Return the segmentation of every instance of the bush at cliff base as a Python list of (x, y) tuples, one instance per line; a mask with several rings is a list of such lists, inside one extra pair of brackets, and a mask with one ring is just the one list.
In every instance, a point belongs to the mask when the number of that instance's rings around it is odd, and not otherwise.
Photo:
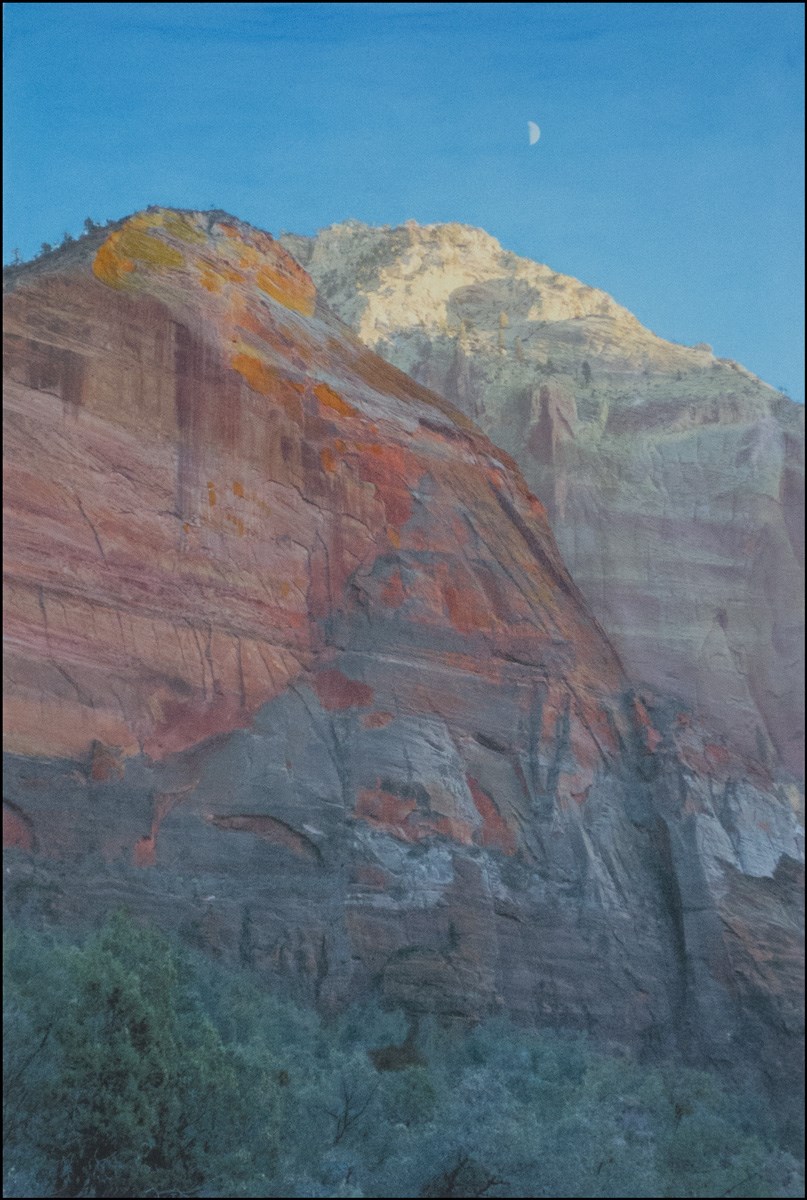
[(415, 1029), (403, 1015), (365, 1004), (326, 1022), (311, 1010), (267, 992), (250, 972), (231, 970), (176, 945), (120, 913), (81, 944), (12, 929), (4, 947), (4, 1108), (5, 1194), (9, 1196), (228, 1196), (359, 1197), (524, 1196), (639, 1197), (802, 1196), (800, 1164), (777, 1144), (776, 1124), (759, 1096), (726, 1090), (709, 1075), (670, 1065), (655, 1068), (602, 1054), (580, 1036), (518, 1030), (503, 1020), (484, 1021), (469, 1032), (423, 1018)]

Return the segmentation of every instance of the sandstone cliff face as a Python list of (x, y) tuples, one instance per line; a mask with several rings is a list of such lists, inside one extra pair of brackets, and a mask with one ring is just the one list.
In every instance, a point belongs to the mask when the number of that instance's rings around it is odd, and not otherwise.
[(370, 989), (413, 1008), (471, 1017), (503, 1008), (524, 1020), (579, 1027), (651, 1051), (678, 1048), (721, 1064), (754, 1061), (774, 1079), (794, 1076), (800, 1016), (799, 830), (786, 792), (761, 762), (742, 759), (721, 737), (699, 732), (681, 705), (631, 691), (619, 661), (565, 569), (542, 509), (513, 464), (460, 413), (370, 352), (321, 305), (310, 278), (271, 237), (223, 215), (151, 210), (10, 275), (6, 311), (6, 890), (11, 912), (79, 922), (123, 901), (207, 947), (289, 983), (327, 1007)]
[(370, 347), (472, 416), (498, 445), (515, 456), (529, 485), (547, 506), (554, 533), (570, 571), (633, 678), (683, 699), (746, 754), (780, 759), (797, 776), (803, 776), (803, 676), (804, 410), (733, 362), (714, 358), (709, 346), (685, 347), (658, 339), (604, 293), (505, 251), (484, 232), (457, 225), (373, 229), (350, 221), (325, 230), (314, 239), (285, 236), (284, 242), (311, 274), (321, 294)]

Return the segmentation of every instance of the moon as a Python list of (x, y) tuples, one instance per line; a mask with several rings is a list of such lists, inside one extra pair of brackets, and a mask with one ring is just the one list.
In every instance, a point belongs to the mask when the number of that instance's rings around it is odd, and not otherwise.
[(528, 121), (529, 137), (529, 144), (534, 145), (539, 139), (541, 131), (538, 125), (532, 121)]

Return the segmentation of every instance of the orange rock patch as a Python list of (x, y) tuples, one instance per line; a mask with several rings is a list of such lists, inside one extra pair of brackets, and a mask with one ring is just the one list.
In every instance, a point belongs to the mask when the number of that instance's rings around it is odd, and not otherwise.
[(359, 415), (357, 409), (346, 401), (325, 383), (317, 383), (313, 389), (314, 395), (320, 404), (345, 417), (351, 417)]
[(707, 743), (704, 748), (705, 757), (710, 766), (725, 766), (730, 760), (730, 755), (726, 748), (716, 743)]
[(406, 840), (414, 840), (414, 831), (405, 827), (407, 818), (418, 809), (415, 800), (401, 798), (383, 790), (372, 790), (364, 789), (357, 796), (355, 811), (357, 816), (372, 823), (396, 830)]
[(238, 353), (232, 356), (232, 366), (246, 381), (253, 390), (266, 395), (271, 394), (277, 382), (277, 374), (260, 359), (254, 355), (243, 353)]
[(312, 280), (289, 258), (289, 266), (279, 263), (272, 266), (265, 266), (258, 269), (255, 278), (258, 287), (266, 294), (286, 307), (305, 316), (313, 315), (316, 298), (316, 293)]
[(370, 443), (357, 446), (360, 455), (359, 470), (361, 480), (374, 484), (384, 504), (388, 523), (394, 527), (400, 527), (410, 519), (413, 509), (413, 501), (407, 482), (408, 477), (418, 478), (423, 471), (415, 459), (399, 446)]
[(636, 697), (633, 703), (634, 714), (643, 733), (645, 746), (649, 753), (653, 753), (662, 741), (662, 736), (654, 727), (646, 707), (640, 698)]
[(482, 788), (474, 777), (466, 774), (466, 780), (476, 807), (482, 819), (482, 827), (478, 835), (478, 840), (483, 846), (502, 850), (505, 854), (514, 854), (516, 849), (516, 838), (503, 819), (491, 796)]
[(357, 795), (355, 815), (392, 836), (409, 843), (416, 843), (439, 834), (465, 845), (472, 843), (471, 831), (465, 822), (438, 814), (420, 813), (415, 800), (395, 795), (381, 788), (363, 790)]
[(10, 807), (4, 803), (3, 808), (3, 842), (4, 848), (17, 848), (28, 851), (33, 850), (33, 837), (29, 828), (21, 816)]
[(109, 747), (96, 740), (93, 745), (91, 754), (90, 777), (94, 782), (98, 782), (123, 779), (124, 774), (123, 752), (117, 747)]
[(400, 571), (396, 569), (384, 586), (381, 592), (381, 600), (386, 606), (396, 608), (400, 607), (404, 600), (406, 595), (402, 580)]
[(443, 597), (452, 625), (460, 632), (466, 633), (478, 630), (490, 630), (494, 623), (491, 607), (477, 590), (472, 580), (463, 576), (461, 572), (455, 569), (451, 574), (450, 580), (443, 585)]
[(391, 723), (394, 719), (394, 714), (386, 711), (377, 711), (365, 715), (362, 719), (362, 724), (365, 728), (376, 729), (385, 727)]
[(134, 271), (135, 267), (134, 262), (123, 255), (118, 246), (120, 239), (120, 231), (110, 235), (98, 250), (93, 261), (92, 269), (97, 278), (102, 282), (113, 287), (119, 288), (125, 285), (127, 275)]
[(352, 707), (367, 707), (372, 701), (374, 693), (372, 688), (363, 683), (352, 680), (337, 669), (327, 669), (314, 676), (313, 686), (323, 707), (329, 710), (340, 710)]
[(156, 862), (156, 844), (155, 839), (152, 835), (147, 835), (138, 840), (133, 849), (133, 862), (135, 867), (142, 868), (149, 868), (155, 866)]
[(390, 880), (389, 874), (382, 868), (372, 865), (358, 865), (353, 868), (351, 876), (351, 883), (375, 890), (383, 891), (389, 886)]

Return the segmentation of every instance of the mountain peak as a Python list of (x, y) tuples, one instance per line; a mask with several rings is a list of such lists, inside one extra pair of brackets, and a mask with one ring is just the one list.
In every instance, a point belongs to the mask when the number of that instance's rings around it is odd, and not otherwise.
[(222, 210), (190, 210), (152, 206), (104, 227), (99, 228), (30, 262), (5, 271), (6, 285), (12, 289), (26, 276), (73, 270), (89, 262), (95, 277), (114, 289), (133, 292), (157, 285), (172, 291), (201, 288), (210, 293), (226, 293), (229, 287), (252, 287), (293, 310), (309, 316), (315, 311), (316, 291), (310, 278), (288, 252), (269, 234)]
[(803, 629), (800, 604), (804, 410), (735, 362), (717, 357), (705, 342), (688, 348), (659, 338), (604, 292), (502, 249), (489, 234), (459, 224), (371, 228), (350, 223), (324, 230), (313, 239), (283, 238), (314, 279), (320, 295), (368, 346), (472, 417), (495, 442), (516, 458), (532, 489), (546, 506), (565, 559), (633, 676), (696, 705), (738, 743), (774, 753), (768, 739), (798, 773), (803, 737), (798, 654), (791, 654), (792, 638)]
[(313, 315), (317, 293), (309, 276), (271, 235), (216, 209), (208, 212), (159, 208), (150, 208), (126, 219), (104, 239), (94, 256), (92, 270), (100, 280), (117, 289), (134, 290), (157, 275), (164, 275), (167, 287), (175, 280), (214, 293), (226, 293), (229, 288), (253, 287), (288, 308), (307, 316)]

